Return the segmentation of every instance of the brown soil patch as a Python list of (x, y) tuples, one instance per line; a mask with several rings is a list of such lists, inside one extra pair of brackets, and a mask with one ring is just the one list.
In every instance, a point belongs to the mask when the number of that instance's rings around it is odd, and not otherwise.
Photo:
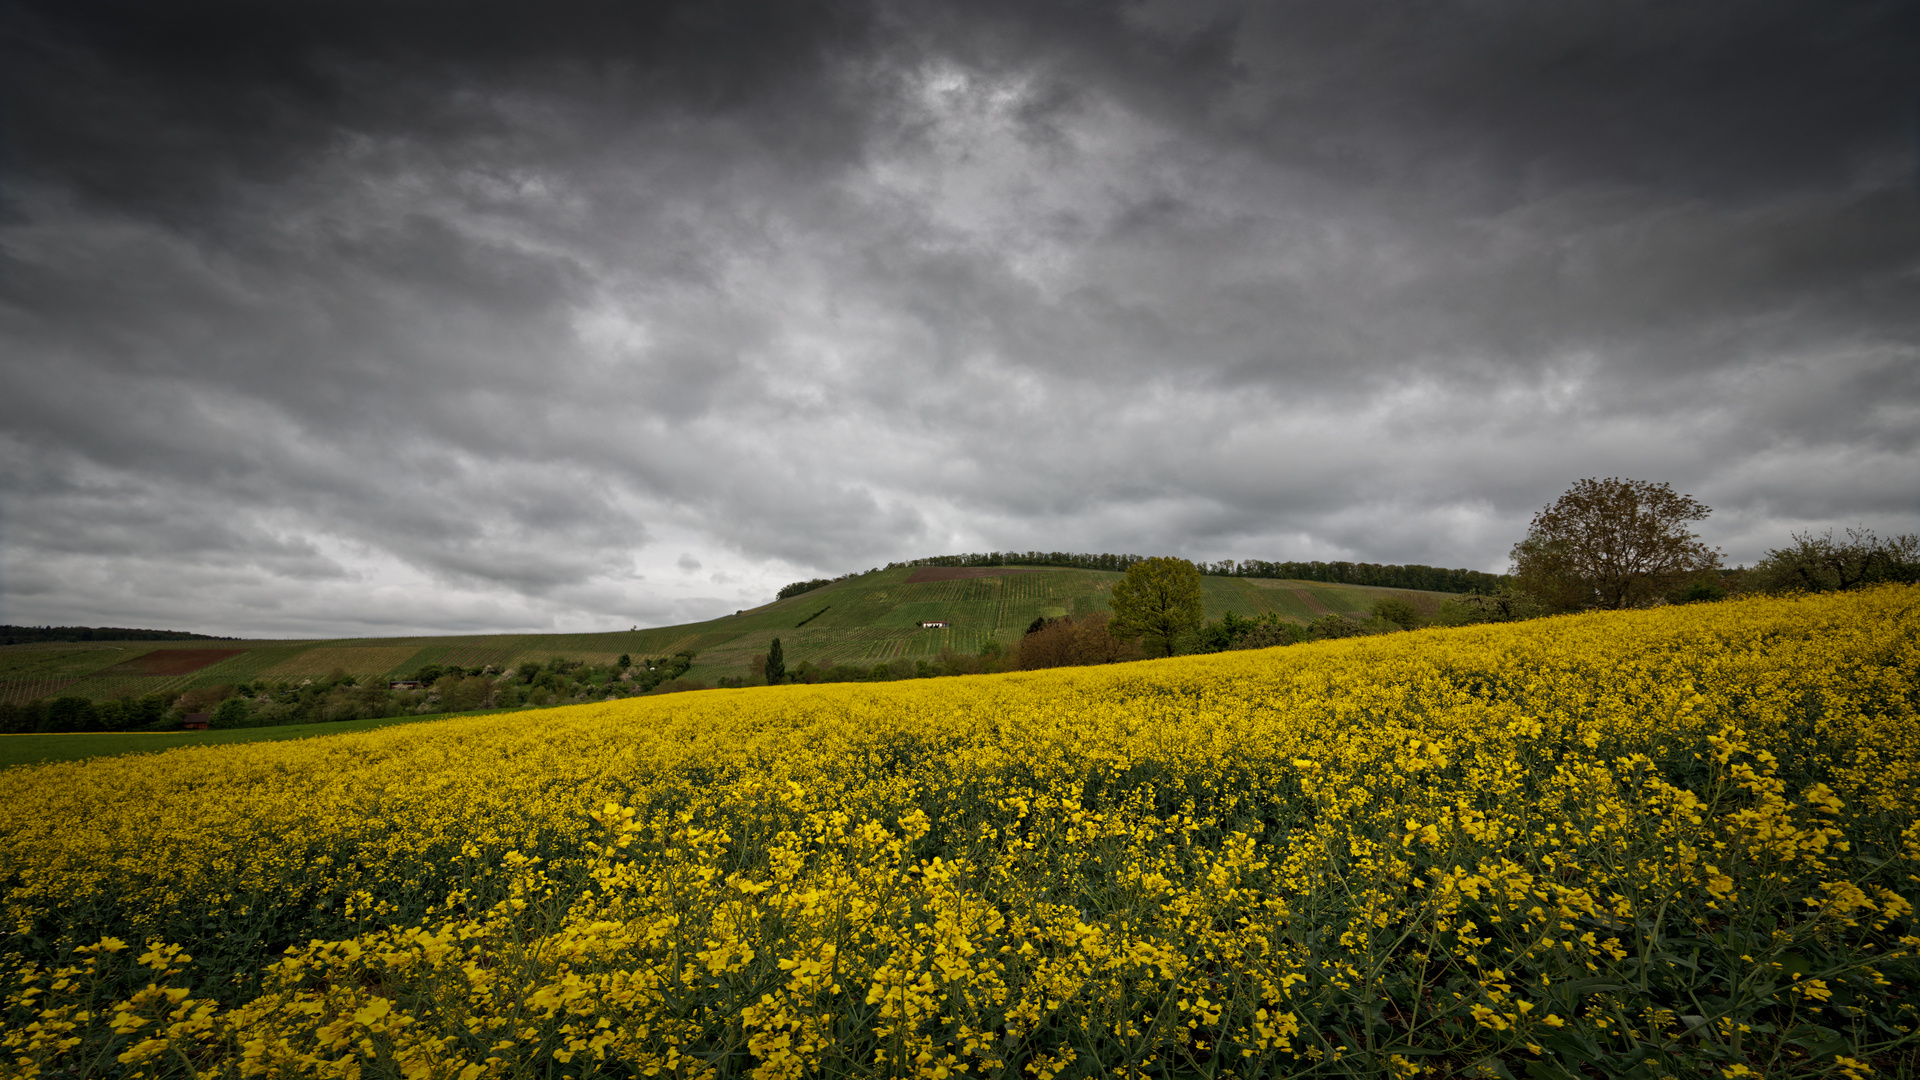
[(1309, 589), (1293, 589), (1294, 594), (1313, 612), (1320, 615), (1333, 614), (1332, 610), (1328, 607)]
[(248, 651), (244, 649), (163, 649), (153, 651), (97, 673), (101, 675), (149, 675), (170, 676), (187, 674)]
[(1044, 572), (1053, 568), (1039, 567), (923, 567), (917, 569), (906, 579), (906, 583), (921, 583), (991, 577), (1015, 574)]

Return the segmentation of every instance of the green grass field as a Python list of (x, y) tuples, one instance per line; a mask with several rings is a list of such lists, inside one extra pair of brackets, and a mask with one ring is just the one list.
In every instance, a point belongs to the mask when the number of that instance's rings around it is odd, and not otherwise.
[(147, 733), (80, 733), (0, 735), (0, 768), (170, 750), (178, 747), (219, 745), (330, 736), (395, 725), (504, 712), (538, 711), (525, 708), (422, 715), (244, 729)]
[[(990, 639), (1010, 647), (1037, 616), (1081, 615), (1107, 609), (1107, 594), (1119, 573), (1061, 568), (955, 580), (909, 583), (913, 567), (875, 571), (734, 615), (694, 624), (598, 634), (529, 634), (294, 641), (37, 643), (0, 647), (0, 701), (19, 702), (65, 694), (101, 699), (264, 680), (296, 682), (342, 670), (363, 680), (406, 676), (429, 664), (506, 667), (558, 657), (609, 665), (624, 653), (637, 658), (691, 650), (698, 658), (688, 677), (711, 683), (719, 677), (749, 674), (752, 661), (780, 637), (789, 668), (803, 660), (860, 664), (935, 656), (945, 648), (974, 654)], [(1246, 617), (1270, 612), (1302, 623), (1329, 613), (1360, 615), (1382, 596), (1401, 596), (1432, 612), (1445, 594), (1299, 581), (1204, 577), (1203, 596), (1206, 618), (1217, 619), (1229, 610)], [(244, 651), (180, 675), (128, 673), (142, 666), (163, 667), (155, 652), (216, 646)], [(947, 629), (920, 629), (921, 620), (948, 620)]]

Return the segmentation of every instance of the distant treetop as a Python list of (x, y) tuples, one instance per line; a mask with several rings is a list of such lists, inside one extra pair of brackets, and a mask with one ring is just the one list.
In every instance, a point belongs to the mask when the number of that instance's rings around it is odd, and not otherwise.
[(846, 573), (833, 578), (818, 578), (792, 583), (781, 588), (777, 594), (777, 599), (784, 599), (820, 588), (858, 575), (854, 573)]
[(1145, 560), (1146, 556), (1130, 555), (1027, 551), (1023, 552), (994, 552), (933, 556), (888, 564), (887, 569), (906, 567), (975, 567), (1029, 565), (1124, 572), (1133, 565)]
[[(1391, 565), (1352, 562), (1225, 560), (1219, 562), (1195, 564), (1202, 575), (1303, 580), (1335, 584), (1350, 584), (1457, 593), (1496, 591), (1508, 581), (1507, 576), (1466, 569), (1445, 569), (1415, 564)], [(1124, 572), (1147, 557), (1132, 554), (1044, 552), (1031, 551), (978, 553), (936, 556), (889, 564), (888, 568), (932, 566), (970, 567), (1030, 565)]]
[[(1219, 562), (1194, 564), (1202, 575), (1297, 580), (1454, 593), (1496, 593), (1509, 582), (1509, 576), (1466, 569), (1446, 569), (1415, 564), (1391, 565), (1352, 562), (1225, 560)], [(951, 554), (888, 563), (885, 568), (1041, 566), (1125, 573), (1149, 557), (1133, 554), (1049, 552), (1029, 551)], [(789, 584), (778, 591), (777, 599), (785, 599), (859, 575), (850, 573), (831, 578), (818, 578)]]
[(116, 641), (223, 640), (240, 640), (232, 637), (222, 637), (181, 631), (106, 627), (68, 627), (0, 625), (0, 645), (43, 642)]

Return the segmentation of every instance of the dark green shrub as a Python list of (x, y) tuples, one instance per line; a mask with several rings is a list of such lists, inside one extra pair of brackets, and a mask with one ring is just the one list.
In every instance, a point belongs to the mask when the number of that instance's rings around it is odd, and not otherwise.
[(1387, 597), (1377, 600), (1372, 606), (1371, 611), (1373, 615), (1406, 630), (1415, 629), (1425, 624), (1426, 620), (1412, 603), (1397, 597)]

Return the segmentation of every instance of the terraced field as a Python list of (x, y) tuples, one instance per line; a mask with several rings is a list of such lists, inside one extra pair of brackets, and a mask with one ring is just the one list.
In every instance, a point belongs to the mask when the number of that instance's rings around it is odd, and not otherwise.
[(320, 646), (307, 649), (260, 672), (262, 676), (269, 678), (323, 677), (338, 669), (359, 676), (373, 676), (397, 672), (413, 662), (422, 649), (411, 644), (388, 646)]
[(145, 651), (149, 642), (130, 646), (95, 642), (69, 644), (25, 644), (0, 648), (0, 702), (17, 703), (62, 693), (74, 693), (73, 687), (104, 669), (112, 668)]
[[(637, 658), (691, 651), (698, 657), (689, 677), (710, 682), (721, 676), (746, 675), (778, 636), (788, 662), (872, 664), (902, 658), (926, 658), (947, 649), (974, 654), (990, 639), (1013, 645), (1035, 618), (1085, 614), (1106, 609), (1108, 591), (1121, 574), (1086, 569), (969, 568), (970, 576), (946, 578), (913, 567), (876, 571), (750, 610), (700, 623), (595, 634), (526, 634), (305, 641), (168, 642), (96, 642), (0, 646), (0, 700), (21, 702), (62, 693), (102, 699), (256, 681), (322, 678), (340, 668), (360, 679), (397, 678), (429, 664), (500, 668), (557, 657), (609, 665), (623, 653)], [(1231, 611), (1246, 617), (1269, 613), (1303, 622), (1331, 613), (1361, 615), (1382, 595), (1401, 596), (1430, 611), (1445, 597), (1441, 594), (1311, 582), (1207, 577), (1202, 580), (1204, 609), (1209, 620)], [(927, 620), (947, 620), (948, 628), (921, 629)]]
[(74, 685), (78, 680), (56, 678), (44, 679), (17, 679), (0, 681), (0, 702), (19, 703), (57, 695)]

